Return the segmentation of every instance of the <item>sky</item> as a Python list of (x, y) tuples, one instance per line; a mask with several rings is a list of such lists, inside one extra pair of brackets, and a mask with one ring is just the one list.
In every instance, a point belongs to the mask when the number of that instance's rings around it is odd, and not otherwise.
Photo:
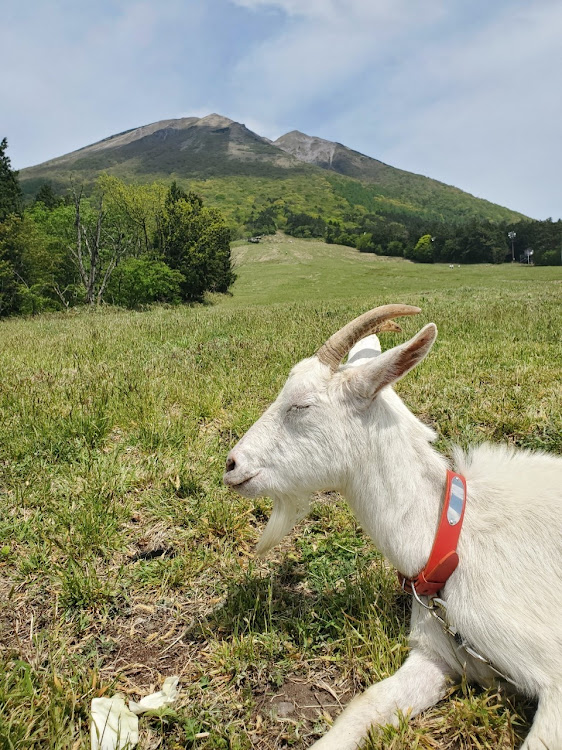
[(163, 119), (220, 113), (273, 140), (293, 129), (340, 143), (399, 168), (428, 176), (536, 218), (562, 218), (562, 0), (243, 0), (94, 0), (91, 4), (74, 0), (4, 0), (0, 28), (0, 138), (7, 136), (12, 167), (20, 169), (69, 152), (119, 132)]

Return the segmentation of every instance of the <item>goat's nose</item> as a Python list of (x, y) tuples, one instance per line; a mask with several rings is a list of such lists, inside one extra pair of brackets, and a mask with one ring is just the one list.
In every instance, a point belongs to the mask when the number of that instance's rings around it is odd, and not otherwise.
[(229, 456), (226, 461), (226, 472), (230, 472), (234, 470), (236, 468), (236, 464), (235, 459)]

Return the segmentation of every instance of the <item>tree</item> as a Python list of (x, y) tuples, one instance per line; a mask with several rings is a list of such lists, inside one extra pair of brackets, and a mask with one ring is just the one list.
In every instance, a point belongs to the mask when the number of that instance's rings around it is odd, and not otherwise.
[(11, 215), (1, 226), (0, 252), (9, 259), (13, 275), (12, 300), (10, 312), (19, 312), (25, 314), (33, 314), (43, 311), (60, 307), (56, 300), (55, 287), (55, 280), (60, 258), (50, 252), (48, 238), (40, 224), (36, 222), (32, 214), (26, 211), (23, 216)]
[(327, 223), (326, 228), (324, 235), (324, 239), (327, 244), (333, 244), (337, 242), (337, 238), (341, 232), (341, 225), (333, 220), (329, 220)]
[(32, 252), (28, 252), (29, 259), (27, 272), (40, 277), (44, 285), (44, 294), (55, 299), (66, 308), (83, 301), (83, 287), (79, 278), (76, 262), (71, 253), (76, 238), (75, 215), (75, 206), (62, 201), (52, 209), (47, 208), (43, 202), (39, 201), (26, 209), (26, 217), (33, 221), (41, 239), (40, 245)]
[[(135, 255), (150, 253), (152, 248), (153, 239), (159, 228), (158, 223), (166, 198), (167, 192), (163, 183), (157, 182), (150, 184), (127, 184), (113, 176), (102, 174), (97, 181), (97, 189), (104, 194), (104, 204), (113, 223), (117, 223), (130, 239), (131, 253)], [(174, 182), (170, 190), (175, 195), (181, 196), (186, 194)]]
[(12, 170), (10, 160), (6, 153), (8, 144), (7, 139), (3, 138), (0, 142), (0, 222), (2, 222), (11, 214), (20, 214), (22, 210), (22, 193), (19, 184), (17, 171)]
[(404, 257), (418, 262), (433, 263), (433, 249), (432, 236), (429, 234), (424, 234), (418, 241), (414, 248), (406, 249), (404, 253)]
[(287, 210), (287, 222), (285, 230), (287, 234), (297, 237), (309, 238), (312, 237), (322, 237), (326, 230), (326, 221), (320, 217), (314, 216), (304, 213), (294, 213)]
[(54, 209), (63, 202), (63, 199), (57, 196), (54, 192), (51, 182), (46, 182), (41, 185), (35, 197), (35, 203), (41, 203), (48, 209)]
[(466, 263), (495, 263), (504, 261), (507, 248), (505, 235), (498, 226), (489, 222), (473, 221), (459, 228), (458, 237), (458, 245), (460, 252), (460, 261)]
[(404, 253), (404, 245), (401, 241), (397, 240), (391, 240), (387, 245), (386, 250), (386, 254), (390, 256), (397, 257), (402, 257)]
[(532, 261), (537, 265), (560, 265), (562, 261), (562, 221), (553, 222), (550, 218), (542, 221), (532, 221), (520, 222), (508, 228), (517, 231), (517, 246), (523, 250), (527, 248), (533, 249)]
[(0, 224), (0, 316), (18, 313), (30, 314), (58, 307), (48, 295), (52, 291), (49, 272), (51, 260), (45, 247), (44, 238), (40, 228), (28, 214), (21, 216), (13, 213)]
[[(169, 206), (175, 203), (180, 200), (188, 200), (189, 197), (187, 193), (179, 186), (175, 180), (174, 180), (170, 186), (166, 198), (166, 205)], [(194, 193), (191, 193), (191, 200), (199, 203), (200, 207), (202, 204), (202, 199)]]
[(364, 231), (363, 233), (358, 236), (356, 240), (356, 248), (361, 252), (374, 252), (375, 247), (373, 241), (373, 235)]
[(250, 235), (274, 235), (277, 229), (276, 218), (276, 210), (275, 205), (271, 204), (260, 210), (255, 208), (246, 224), (246, 233)]
[(183, 300), (200, 300), (206, 291), (226, 292), (234, 280), (235, 276), (232, 270), (230, 252), (230, 232), (219, 211), (215, 209), (204, 207), (201, 198), (193, 193), (186, 193), (173, 184), (166, 197), (165, 206), (159, 221), (160, 231), (155, 239), (155, 243), (167, 265), (181, 273), (184, 279), (181, 284), (181, 292)]
[(0, 316), (8, 315), (17, 312), (19, 308), (17, 271), (16, 267), (20, 260), (18, 256), (17, 235), (20, 219), (17, 215), (12, 215), (0, 224)]
[(167, 190), (160, 182), (149, 185), (126, 185), (116, 178), (105, 175), (98, 179), (92, 197), (86, 198), (81, 190), (73, 184), (68, 201), (57, 199), (48, 182), (41, 187), (34, 202), (19, 214), (12, 211), (16, 204), (12, 202), (9, 214), (0, 223), (0, 316), (21, 312), (30, 313), (82, 303), (99, 304), (108, 296), (116, 303), (133, 307), (157, 301), (173, 302), (201, 299), (206, 291), (226, 292), (235, 278), (231, 265), (230, 248), (230, 230), (218, 210), (205, 207), (201, 198), (193, 193), (187, 193), (175, 183)]
[(92, 305), (101, 303), (112, 273), (122, 258), (128, 255), (135, 246), (135, 236), (128, 232), (122, 214), (104, 206), (103, 182), (100, 190), (98, 186), (97, 196), (89, 203), (85, 202), (82, 195), (82, 190), (78, 191), (73, 185), (72, 191), (74, 202), (74, 224), (75, 234), (74, 241), (68, 245), (70, 255), (77, 269), (80, 281), (84, 290), (85, 303)]

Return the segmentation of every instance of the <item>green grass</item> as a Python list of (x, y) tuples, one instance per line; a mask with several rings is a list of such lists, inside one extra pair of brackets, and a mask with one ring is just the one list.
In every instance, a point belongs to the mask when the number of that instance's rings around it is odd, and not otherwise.
[[(486, 439), (562, 453), (560, 396), (562, 271), (556, 268), (422, 266), (361, 255), (347, 248), (277, 237), (257, 245), (235, 247), (238, 277), (232, 296), (215, 298), (212, 305), (131, 312), (108, 309), (2, 321), (0, 330), (0, 748), (89, 748), (88, 708), (91, 698), (120, 689), (136, 697), (157, 689), (166, 675), (181, 674), (182, 696), (175, 710), (141, 720), (141, 747), (248, 748), (306, 747), (340, 711), (338, 705), (363, 687), (394, 672), (405, 656), (409, 600), (341, 500), (318, 496), (310, 517), (263, 562), (253, 558), (253, 548), (269, 512), (269, 501), (249, 502), (229, 492), (221, 483), (225, 454), (277, 393), (293, 363), (314, 351), (337, 327), (370, 306), (391, 300), (421, 305), (419, 320), (404, 319), (404, 336), (384, 337), (384, 347), (404, 339), (430, 319), (438, 323), (439, 340), (425, 363), (399, 384), (399, 391), (413, 411), (439, 430), (441, 449)], [(371, 738), (369, 748), (511, 748), (525, 729), (527, 705), (502, 701), (493, 693), (465, 689), (417, 719)], [(298, 705), (287, 717), (279, 715), (280, 700)]]
[[(301, 240), (279, 235), (264, 238), (259, 244), (236, 243), (233, 254), (238, 278), (234, 294), (228, 303), (234, 306), (308, 301), (361, 300), (363, 304), (378, 304), (390, 301), (407, 301), (414, 297), (431, 302), (440, 298), (445, 305), (464, 306), (466, 297), (488, 293), (494, 289), (493, 299), (510, 305), (513, 291), (518, 293), (517, 299), (525, 299), (525, 292), (538, 303), (537, 295), (549, 289), (554, 296), (562, 294), (559, 284), (562, 274), (561, 269), (514, 264), (449, 266), (449, 264), (415, 264), (408, 261), (361, 253), (353, 248), (336, 245), (328, 245), (316, 240)], [(426, 308), (427, 313), (434, 316), (434, 308)]]

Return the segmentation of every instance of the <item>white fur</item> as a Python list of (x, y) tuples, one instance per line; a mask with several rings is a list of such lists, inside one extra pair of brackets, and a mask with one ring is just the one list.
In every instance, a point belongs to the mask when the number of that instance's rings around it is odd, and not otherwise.
[[(388, 384), (401, 377), (427, 354), (437, 333), (430, 324), (407, 343), (381, 354), (376, 337), (368, 337), (351, 350), (348, 363), (334, 374), (316, 358), (305, 359), (294, 368), (278, 398), (230, 453), (225, 482), (250, 498), (265, 494), (274, 498), (274, 511), (258, 549), (263, 553), (279, 542), (307, 511), (311, 492), (335, 489), (344, 495), (363, 527), (394, 567), (410, 577), (420, 572), (429, 556), (443, 500), (447, 460), (431, 447), (436, 434), (411, 413)], [(459, 449), (454, 456), (454, 468), (467, 478), (468, 500), (458, 550), (461, 563), (440, 594), (447, 603), (449, 621), (469, 644), (515, 683), (520, 692), (539, 700), (539, 707), (523, 750), (562, 750), (562, 458), (550, 455), (483, 444), (464, 455)], [(466, 655), (428, 612), (414, 602), (411, 626), (411, 654), (399, 671), (352, 701), (328, 733), (314, 746), (319, 750), (355, 750), (373, 724), (396, 723), (398, 711), (414, 715), (436, 703), (446, 693), (448, 681), (465, 674), (468, 679), (488, 686), (497, 678), (489, 667)]]

